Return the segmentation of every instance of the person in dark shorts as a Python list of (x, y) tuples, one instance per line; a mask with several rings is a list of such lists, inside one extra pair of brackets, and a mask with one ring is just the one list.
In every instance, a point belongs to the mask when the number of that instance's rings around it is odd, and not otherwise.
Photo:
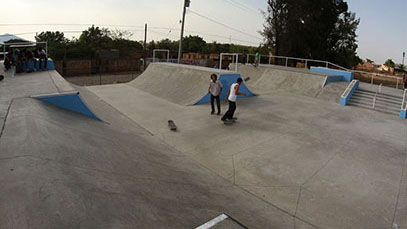
[(219, 115), (220, 115), (221, 111), (220, 100), (220, 95), (222, 91), (223, 87), (222, 83), (221, 82), (217, 80), (217, 76), (216, 74), (212, 74), (211, 77), (211, 79), (208, 91), (211, 96), (211, 114), (215, 114), (215, 110), (214, 103), (216, 99), (218, 113), (216, 114)]
[(222, 118), (221, 120), (224, 122), (231, 121), (235, 120), (236, 118), (233, 117), (236, 109), (236, 104), (237, 96), (240, 95), (246, 95), (246, 93), (243, 93), (239, 92), (240, 86), (242, 84), (243, 80), (240, 78), (238, 78), (236, 83), (232, 84), (229, 90), (228, 91), (226, 100), (227, 100), (229, 104), (229, 108), (228, 110)]

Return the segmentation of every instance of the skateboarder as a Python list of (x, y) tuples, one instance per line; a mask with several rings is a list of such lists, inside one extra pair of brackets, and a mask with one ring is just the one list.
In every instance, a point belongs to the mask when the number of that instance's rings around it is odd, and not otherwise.
[(228, 101), (229, 105), (229, 109), (228, 110), (222, 118), (221, 120), (226, 123), (230, 122), (234, 122), (232, 121), (237, 119), (233, 117), (233, 116), (236, 109), (236, 104), (237, 96), (240, 95), (247, 95), (244, 93), (239, 92), (240, 86), (243, 81), (241, 78), (238, 78), (236, 83), (232, 84), (229, 90), (228, 89), (227, 97), (225, 101)]
[(255, 55), (255, 65), (253, 66), (258, 67), (260, 63), (260, 60), (261, 56), (259, 52), (258, 51)]
[(217, 80), (217, 76), (216, 74), (212, 74), (211, 77), (211, 79), (208, 91), (211, 96), (211, 113), (212, 115), (215, 113), (214, 100), (216, 100), (218, 113), (216, 114), (219, 115), (220, 115), (221, 111), (220, 100), (220, 95), (222, 91), (223, 87), (223, 86), (220, 81)]

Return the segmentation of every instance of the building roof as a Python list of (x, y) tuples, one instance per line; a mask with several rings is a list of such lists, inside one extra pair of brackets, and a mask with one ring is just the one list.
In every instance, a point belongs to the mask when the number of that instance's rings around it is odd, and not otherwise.
[(29, 42), (28, 40), (22, 38), (12, 34), (6, 34), (8, 33), (1, 35), (0, 36), (0, 45), (2, 45), (11, 40), (19, 40)]

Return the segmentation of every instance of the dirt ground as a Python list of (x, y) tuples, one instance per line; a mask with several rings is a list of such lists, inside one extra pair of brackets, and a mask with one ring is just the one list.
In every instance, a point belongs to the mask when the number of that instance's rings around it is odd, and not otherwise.
[(138, 77), (141, 73), (137, 72), (135, 73), (128, 73), (112, 74), (108, 74), (83, 76), (79, 76), (65, 77), (66, 80), (71, 83), (80, 86), (91, 86), (98, 85), (115, 84), (126, 83), (131, 81)]

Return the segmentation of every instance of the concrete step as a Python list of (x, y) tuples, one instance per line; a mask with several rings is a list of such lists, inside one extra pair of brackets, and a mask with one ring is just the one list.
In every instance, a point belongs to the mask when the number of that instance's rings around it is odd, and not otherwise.
[[(376, 104), (378, 104), (391, 107), (401, 108), (402, 101), (394, 101), (383, 98), (376, 98)], [(369, 104), (373, 104), (373, 102), (374, 98), (372, 97), (356, 96), (352, 96), (351, 101), (357, 101), (363, 103)]]
[[(401, 103), (399, 104), (389, 103), (385, 101), (376, 100), (375, 107), (379, 107), (385, 109), (393, 110), (398, 111), (396, 110), (400, 111), (401, 107)], [(373, 107), (373, 100), (371, 99), (367, 100), (369, 99), (352, 98), (350, 101), (351, 102), (354, 104), (358, 104), (370, 107)]]
[[(379, 93), (376, 97), (377, 98), (383, 101), (387, 101), (391, 103), (400, 103), (401, 105), (403, 98), (401, 97), (390, 97)], [(375, 94), (361, 93), (355, 92), (352, 97), (358, 97), (369, 98), (373, 99), (375, 96)]]
[(356, 101), (356, 103), (351, 101), (350, 103), (349, 101), (349, 105), (363, 108), (373, 110), (384, 113), (386, 113), (394, 115), (399, 115), (400, 111), (400, 110), (393, 109), (389, 109), (378, 106), (377, 106), (374, 108), (370, 105), (358, 103)]
[[(401, 100), (403, 99), (403, 95), (401, 92), (400, 95), (393, 95), (381, 92), (379, 94), (378, 92), (378, 97), (381, 96), (379, 97), (384, 97), (390, 99)], [(376, 91), (371, 91), (360, 89), (358, 89), (354, 92), (357, 93), (358, 93), (366, 95), (373, 95), (373, 97), (376, 93)]]

